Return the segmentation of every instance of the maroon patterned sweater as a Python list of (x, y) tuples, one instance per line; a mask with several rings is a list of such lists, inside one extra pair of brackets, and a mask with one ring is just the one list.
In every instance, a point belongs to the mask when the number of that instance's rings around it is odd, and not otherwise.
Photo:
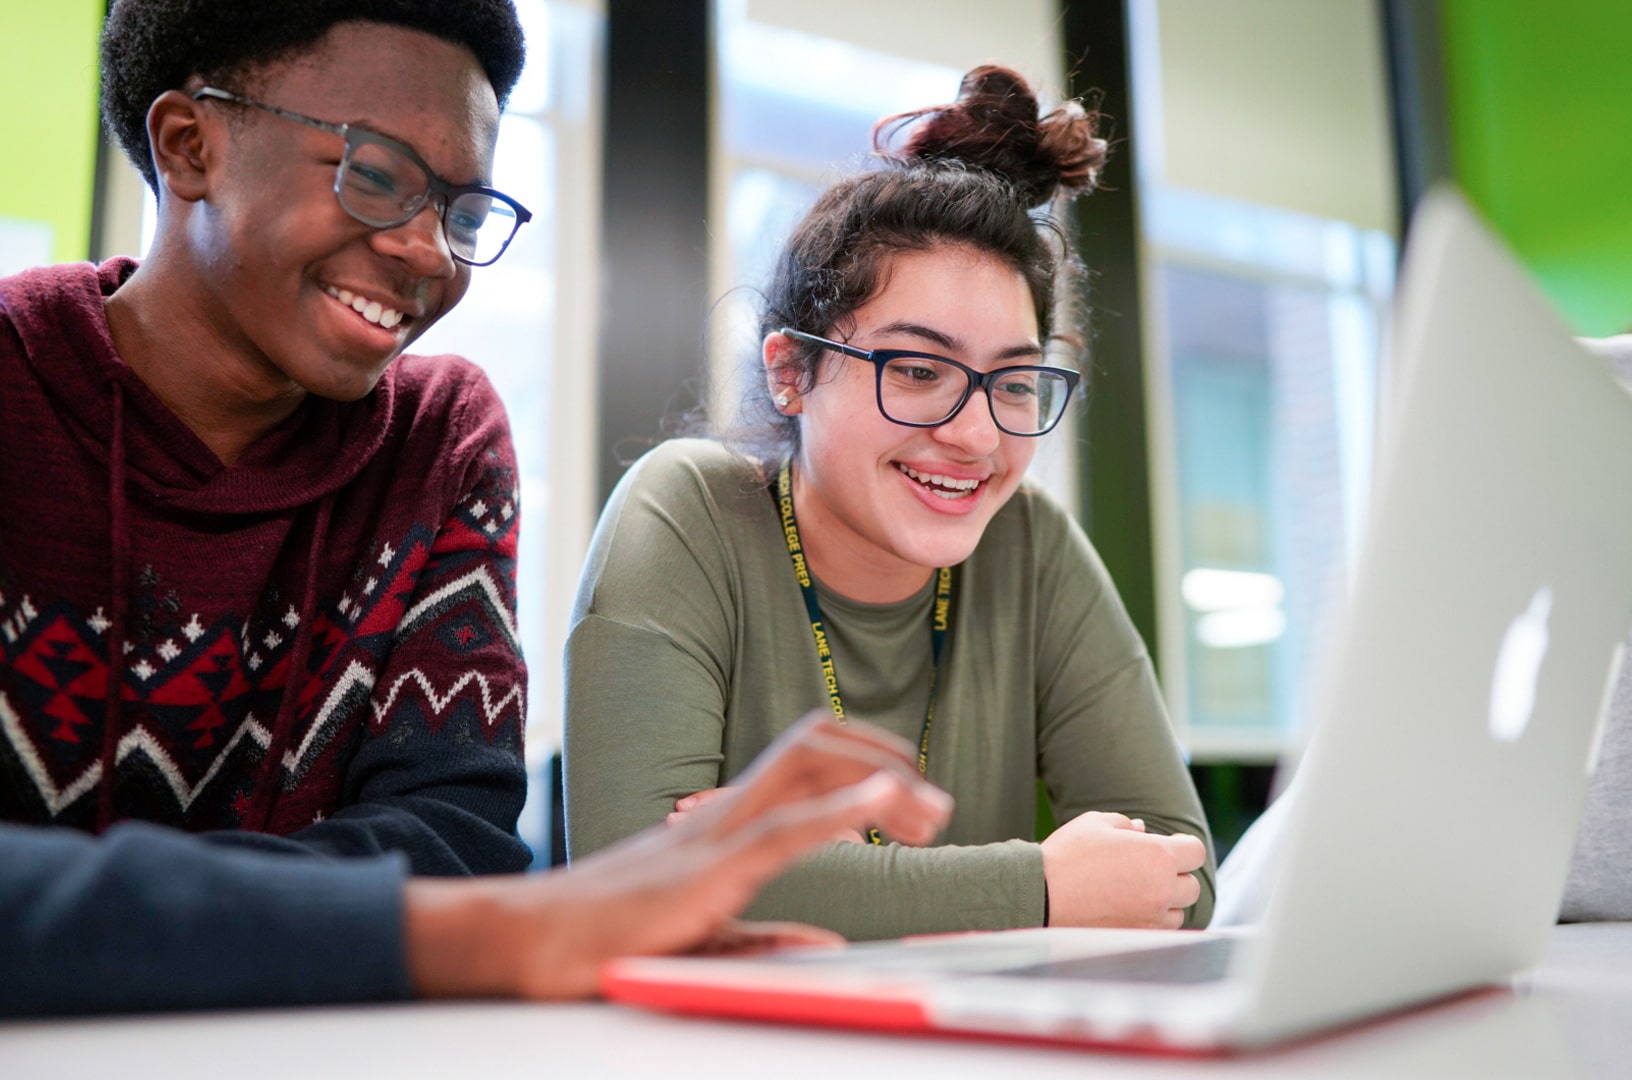
[(401, 850), (419, 874), (516, 871), (529, 859), (514, 830), (526, 789), (522, 750), (526, 677), (516, 637), (514, 575), (518, 510), (514, 457), (501, 404), (478, 368), (456, 357), (399, 357), (367, 398), (348, 404), (314, 398), (225, 467), (115, 353), (102, 303), (136, 266), (122, 259), (34, 270), (0, 281), (0, 819), (99, 830), (122, 818), (144, 819), (191, 831), (237, 830), (214, 839), (272, 849), (347, 855)]

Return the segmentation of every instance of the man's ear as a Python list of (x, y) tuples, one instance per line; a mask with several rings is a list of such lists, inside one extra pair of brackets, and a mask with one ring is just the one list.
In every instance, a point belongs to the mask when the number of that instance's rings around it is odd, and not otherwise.
[(181, 91), (169, 90), (157, 97), (147, 112), (147, 131), (155, 172), (166, 191), (185, 201), (193, 202), (203, 199), (208, 189), (209, 136), (220, 130), (221, 125), (209, 123), (200, 104)]
[(765, 368), (768, 389), (779, 412), (789, 416), (796, 415), (802, 411), (801, 371), (797, 359), (797, 345), (788, 335), (778, 332), (767, 335), (762, 344), (762, 361)]

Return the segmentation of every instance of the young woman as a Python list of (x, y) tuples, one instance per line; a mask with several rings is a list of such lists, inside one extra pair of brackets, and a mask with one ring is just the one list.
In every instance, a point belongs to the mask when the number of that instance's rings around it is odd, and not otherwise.
[[(1046, 207), (1057, 195), (1090, 189), (1106, 148), (1075, 103), (1041, 118), (1031, 89), (1004, 68), (971, 71), (955, 104), (881, 121), (874, 143), (907, 133), (880, 169), (839, 183), (821, 197), (789, 239), (764, 307), (762, 341), (743, 421), (721, 441), (679, 440), (660, 446), (629, 471), (604, 511), (584, 573), (569, 647), (566, 751), (568, 840), (574, 858), (669, 816), (692, 813), (786, 727), (811, 708), (874, 720), (918, 745), (920, 770), (958, 800), (941, 847), (913, 851), (876, 832), (846, 834), (766, 889), (754, 911), (828, 926), (854, 938), (1038, 924), (1164, 926), (1205, 924), (1212, 904), (1212, 865), (1204, 820), (1161, 704), (1146, 652), (1089, 542), (1065, 512), (1023, 479), (1038, 441), (1058, 422), (1077, 380), (1058, 346), (1079, 339), (1074, 325), (1057, 326), (1070, 254)], [(1062, 828), (1034, 843), (1036, 781), (1041, 776)]]

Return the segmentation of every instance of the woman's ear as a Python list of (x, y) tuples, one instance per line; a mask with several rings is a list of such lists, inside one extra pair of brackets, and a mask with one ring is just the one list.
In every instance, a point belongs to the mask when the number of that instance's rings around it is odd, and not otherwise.
[(184, 201), (195, 202), (203, 198), (208, 190), (208, 135), (201, 105), (181, 91), (169, 90), (157, 97), (147, 112), (147, 131), (155, 172), (166, 191)]
[(777, 410), (788, 417), (802, 412), (801, 373), (797, 357), (797, 346), (791, 337), (779, 331), (766, 336), (762, 344), (762, 361), (766, 370), (767, 385)]

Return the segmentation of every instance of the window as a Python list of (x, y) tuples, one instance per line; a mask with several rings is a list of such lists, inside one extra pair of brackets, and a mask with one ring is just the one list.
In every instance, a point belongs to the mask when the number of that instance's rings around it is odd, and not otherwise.
[(502, 117), (493, 183), (535, 213), (497, 264), (475, 270), (472, 287), (460, 305), (413, 346), (420, 353), (453, 352), (482, 365), (507, 406), (520, 476), (523, 522), (519, 560), (518, 603), (522, 644), (529, 663), (529, 759), (535, 767), (560, 745), (562, 685), (560, 660), (577, 576), (594, 522), (593, 478), (586, 474), (594, 457), (594, 392), (595, 273), (582, 270), (594, 264), (597, 243), (599, 84), (603, 16), (575, 3), (516, 0), (529, 44), (528, 62)]
[(1169, 465), (1179, 604), (1164, 608), (1182, 635), (1181, 678), (1172, 664), (1163, 668), (1171, 702), (1188, 723), (1188, 743), (1198, 756), (1262, 757), (1276, 754), (1297, 731), (1313, 651), (1355, 556), (1370, 478), (1381, 322), (1393, 281), (1394, 245), (1387, 235), (1337, 222), (1165, 187), (1144, 191), (1147, 254), (1152, 262), (1153, 385), (1165, 388), (1172, 443)]
[(1246, 0), (1224, 7), (1185, 0), (1136, 0), (1129, 10), (1139, 176), (1162, 681), (1187, 746), (1197, 760), (1272, 761), (1301, 735), (1311, 667), (1353, 567), (1369, 491), (1383, 327), (1394, 271), (1392, 176), (1380, 27), (1370, 0), (1337, 0), (1313, 7), (1294, 0)]

